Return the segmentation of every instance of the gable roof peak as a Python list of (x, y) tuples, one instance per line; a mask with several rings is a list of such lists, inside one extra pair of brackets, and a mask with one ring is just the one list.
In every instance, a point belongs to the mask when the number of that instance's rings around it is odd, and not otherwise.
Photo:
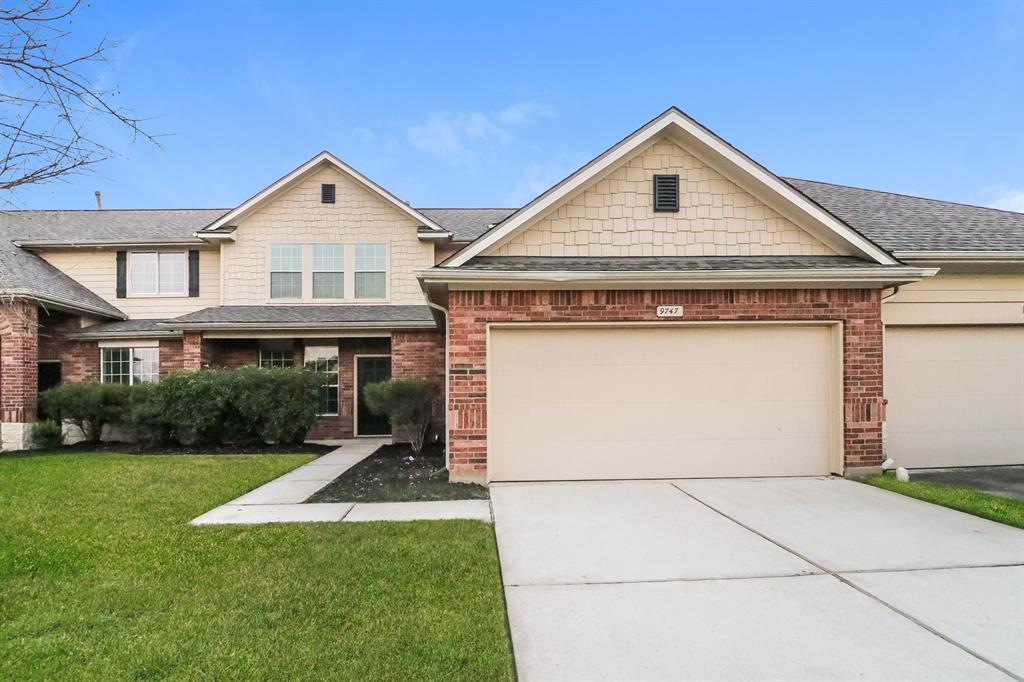
[(250, 212), (311, 171), (325, 163), (329, 164), (349, 176), (365, 188), (383, 199), (422, 225), (434, 231), (447, 234), (445, 229), (416, 209), (344, 162), (338, 157), (328, 150), (323, 150), (310, 159), (266, 187), (262, 190), (202, 229), (199, 233), (214, 231), (231, 225), (233, 221)]

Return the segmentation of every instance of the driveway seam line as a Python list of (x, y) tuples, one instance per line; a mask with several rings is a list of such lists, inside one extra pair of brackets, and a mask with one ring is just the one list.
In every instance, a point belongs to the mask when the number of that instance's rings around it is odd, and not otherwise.
[(780, 548), (788, 552), (833, 577), (839, 581), (889, 609), (981, 661), (988, 664), (999, 671), (1020, 682), (1024, 682), (1024, 679), (1006, 668), (947, 636), (913, 616), (874, 594), (846, 579), (840, 574), (792, 549), (748, 525), (736, 519), (680, 487), (677, 483), (673, 482), (669, 484), (683, 494), (718, 514)]

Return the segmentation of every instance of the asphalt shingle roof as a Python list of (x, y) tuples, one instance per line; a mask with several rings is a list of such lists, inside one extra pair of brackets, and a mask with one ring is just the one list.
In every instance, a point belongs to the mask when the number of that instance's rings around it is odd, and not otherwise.
[(453, 234), (453, 241), (466, 242), (474, 240), (518, 210), (514, 208), (429, 208), (417, 210)]
[(9, 240), (0, 237), (0, 294), (17, 295), (39, 298), (44, 302), (62, 303), (117, 318), (125, 317), (122, 312), (88, 289), (35, 254), (18, 248)]
[(425, 305), (343, 305), (297, 306), (268, 305), (264, 306), (219, 306), (206, 308), (166, 321), (161, 325), (165, 328), (174, 328), (179, 325), (222, 324), (279, 325), (292, 326), (354, 323), (363, 325), (376, 323), (391, 326), (407, 323), (411, 326), (428, 326), (436, 324), (430, 308)]
[(36, 243), (85, 244), (93, 242), (122, 242), (197, 241), (192, 234), (226, 213), (228, 209), (154, 209), (150, 210), (80, 210), (0, 211), (0, 234), (12, 240)]
[(134, 319), (100, 323), (86, 327), (70, 335), (73, 337), (84, 338), (114, 337), (123, 336), (167, 335), (176, 333), (160, 325), (165, 321), (158, 319)]
[(507, 272), (550, 272), (554, 271), (571, 272), (649, 272), (718, 271), (776, 269), (863, 268), (887, 267), (855, 257), (839, 256), (755, 256), (733, 257), (559, 257), (483, 256), (477, 256), (458, 269), (465, 270)]
[(1024, 251), (1024, 213), (1014, 212), (807, 180), (782, 178), (787, 182), (859, 232), (890, 252), (937, 251)]

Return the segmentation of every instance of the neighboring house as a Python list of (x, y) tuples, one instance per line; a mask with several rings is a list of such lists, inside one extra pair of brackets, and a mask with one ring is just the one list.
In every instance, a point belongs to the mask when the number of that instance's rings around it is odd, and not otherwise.
[(325, 151), (233, 209), (106, 211), (17, 211), (0, 214), (0, 291), (8, 295), (0, 319), (0, 400), (4, 448), (23, 447), (36, 413), (37, 390), (61, 381), (153, 381), (170, 371), (218, 366), (310, 364), (332, 375), (312, 437), (334, 438), (387, 433), (389, 425), (362, 407), (362, 385), (390, 376), (425, 376), (446, 389), (450, 474), (457, 481), (840, 474), (881, 464), (884, 451), (906, 466), (1024, 463), (1024, 214), (776, 176), (673, 107), (520, 209), (414, 209)]

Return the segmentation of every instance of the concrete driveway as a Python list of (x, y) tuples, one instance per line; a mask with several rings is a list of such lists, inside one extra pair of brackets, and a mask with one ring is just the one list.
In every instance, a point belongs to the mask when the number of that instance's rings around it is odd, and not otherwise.
[(836, 478), (494, 484), (492, 500), (516, 663), (521, 680), (1004, 680), (1024, 677), (1024, 532), (861, 484)]

